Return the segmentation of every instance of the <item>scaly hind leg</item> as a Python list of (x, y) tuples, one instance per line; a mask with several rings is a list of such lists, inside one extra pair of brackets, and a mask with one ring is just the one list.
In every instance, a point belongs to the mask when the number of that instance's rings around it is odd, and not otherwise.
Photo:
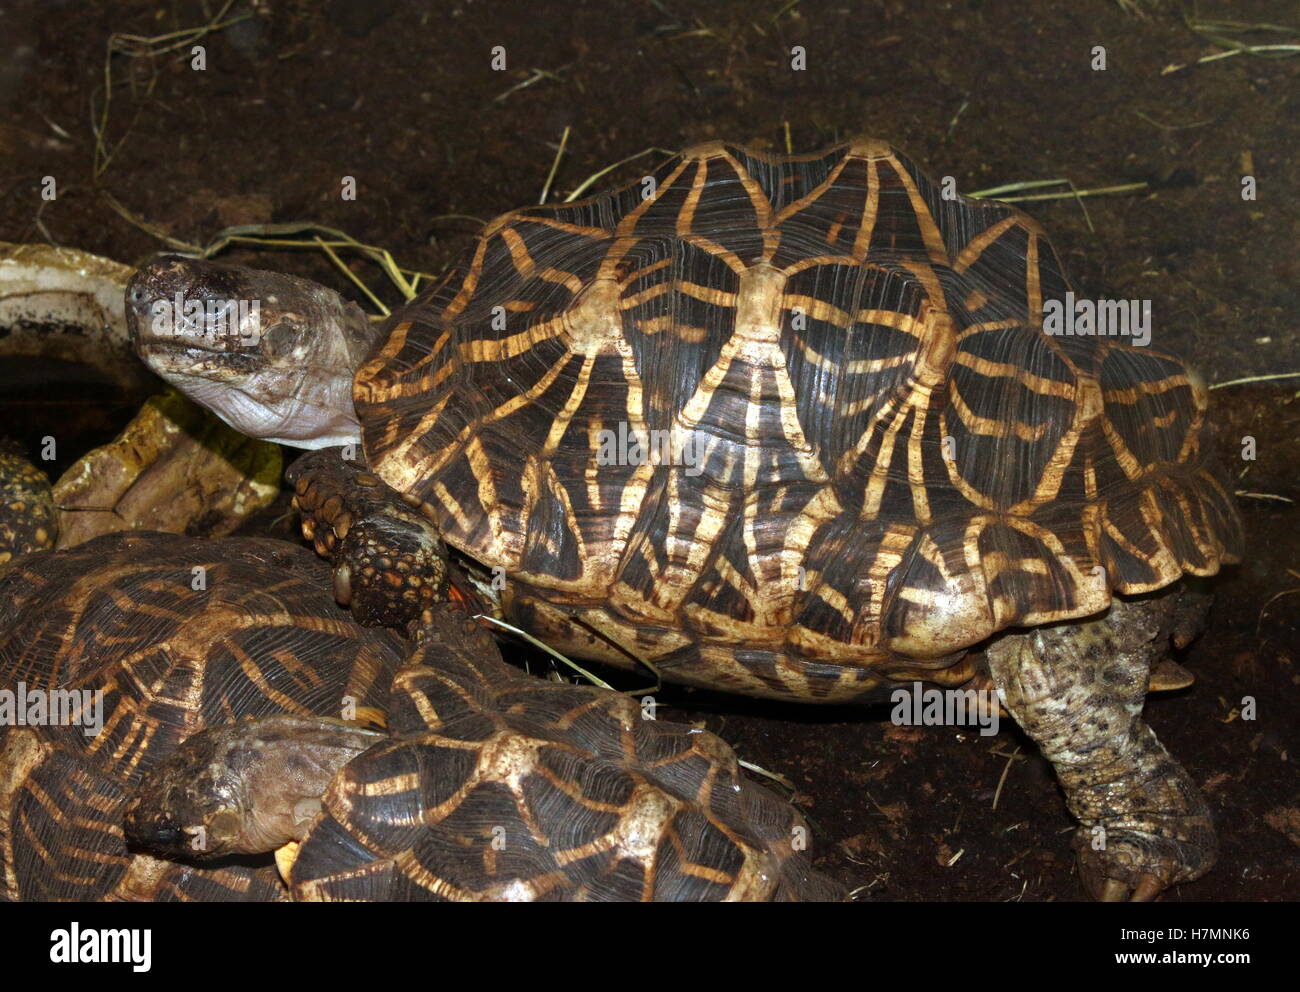
[(1081, 825), (1074, 838), (1080, 875), (1091, 896), (1106, 901), (1153, 899), (1168, 886), (1199, 877), (1213, 865), (1218, 848), (1209, 810), (1195, 783), (1140, 718), (1152, 663), (1163, 649), (1173, 613), (1174, 596), (1130, 602), (1116, 600), (1100, 619), (1028, 630), (1003, 636), (986, 651), (990, 673), (1005, 706), (1053, 765), (1067, 797), (1068, 806)]

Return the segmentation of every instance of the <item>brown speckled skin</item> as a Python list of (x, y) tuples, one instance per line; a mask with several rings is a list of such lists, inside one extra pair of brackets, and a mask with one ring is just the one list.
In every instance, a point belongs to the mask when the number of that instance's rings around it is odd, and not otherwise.
[(326, 448), (303, 455), (286, 471), (286, 481), (295, 486), (294, 506), (301, 512), (303, 535), (313, 542), (318, 553), (333, 561), (336, 598), (364, 625), (403, 629), (422, 609), (447, 599), (447, 550), (430, 521), (365, 468), (364, 462), (343, 459), (338, 448)]
[(26, 554), (54, 547), (58, 532), (58, 523), (50, 482), (44, 474), (27, 460), (21, 448), (15, 442), (0, 438), (0, 565)]
[(1208, 808), (1191, 776), (1173, 759), (1141, 718), (1151, 665), (1161, 656), (1172, 629), (1177, 637), (1177, 591), (1156, 598), (1131, 601), (1117, 599), (1102, 619), (1039, 628), (998, 638), (987, 651), (989, 671), (1007, 709), (1055, 767), (1070, 809), (1080, 823), (1075, 842), (1082, 880), (1094, 897), (1115, 898), (1129, 891), (1148, 897), (1166, 886), (1199, 877), (1213, 865), (1218, 847)]

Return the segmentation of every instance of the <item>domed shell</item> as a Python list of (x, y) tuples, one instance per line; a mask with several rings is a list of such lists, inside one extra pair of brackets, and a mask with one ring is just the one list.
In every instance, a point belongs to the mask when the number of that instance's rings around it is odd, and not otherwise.
[(954, 657), (999, 629), (1095, 614), (1117, 593), (1141, 593), (1239, 559), (1242, 532), (1230, 491), (1210, 464), (1205, 389), (1176, 358), (1118, 337), (1046, 334), (1043, 317), (1071, 291), (1054, 251), (1036, 222), (1006, 205), (947, 195), (908, 159), (879, 141), (861, 140), (809, 156), (773, 157), (721, 142), (692, 148), (627, 188), (577, 203), (519, 209), (488, 224), (466, 266), (395, 315), (355, 385), (369, 462), (392, 485), (423, 504), (450, 543), (508, 576), (505, 603), (516, 618), (563, 650), (620, 663), (637, 653), (680, 681), (784, 698), (845, 700), (918, 672), (955, 683), (971, 675)]

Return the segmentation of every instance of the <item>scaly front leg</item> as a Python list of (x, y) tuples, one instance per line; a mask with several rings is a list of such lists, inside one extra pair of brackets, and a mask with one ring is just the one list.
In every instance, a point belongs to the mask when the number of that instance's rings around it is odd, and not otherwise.
[(448, 551), (429, 520), (363, 465), (341, 458), (341, 448), (326, 448), (303, 455), (286, 471), (286, 479), (295, 486), (294, 506), (301, 512), (304, 537), (314, 542), (317, 551), (334, 565), (334, 592), (341, 605), (349, 606), (357, 620), (366, 625), (385, 625), (402, 631), (432, 604), (446, 602), (449, 596)]

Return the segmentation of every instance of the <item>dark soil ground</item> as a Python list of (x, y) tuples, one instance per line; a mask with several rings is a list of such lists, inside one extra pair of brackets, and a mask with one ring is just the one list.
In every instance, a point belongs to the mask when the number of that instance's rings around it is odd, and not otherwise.
[[(1166, 2), (1051, 3), (812, 0), (630, 0), (620, 3), (237, 0), (204, 38), (206, 70), (192, 69), (191, 41), (157, 55), (120, 36), (157, 37), (214, 21), (221, 2), (19, 2), (0, 10), (0, 240), (57, 242), (134, 263), (170, 243), (202, 245), (226, 225), (311, 220), (389, 249), (404, 265), (437, 274), (470, 244), (482, 220), (539, 199), (565, 128), (571, 130), (550, 189), (555, 200), (604, 167), (639, 153), (723, 136), (768, 149), (812, 150), (859, 132), (886, 138), (965, 191), (1023, 180), (1067, 178), (1083, 189), (1147, 182), (1145, 189), (1120, 195), (1025, 204), (1048, 227), (1081, 295), (1153, 299), (1156, 344), (1188, 356), (1212, 381), (1299, 371), (1300, 181), (1300, 60), (1238, 56), (1162, 73), (1220, 49)], [(667, 687), (668, 718), (698, 721), (727, 738), (746, 759), (789, 778), (815, 827), (820, 863), (867, 900), (1041, 900), (1077, 898), (1068, 816), (1050, 768), (1009, 722), (991, 739), (960, 728), (894, 728), (885, 709), (818, 709), (760, 703)], [(1147, 719), (1203, 786), (1217, 815), (1223, 851), (1214, 872), (1165, 896), (1171, 900), (1287, 900), (1300, 891), (1300, 379), (1228, 387), (1214, 393), (1225, 456), (1243, 495), (1249, 557), (1220, 580), (1210, 629), (1181, 659), (1197, 676), (1195, 687), (1151, 700)], [(1199, 17), (1290, 26), (1290, 32), (1246, 35), (1254, 43), (1296, 42), (1300, 34), (1294, 3), (1205, 1)], [(228, 251), (224, 258), (301, 272), (347, 290), (347, 284), (318, 253)], [(655, 153), (612, 171), (594, 189), (638, 178)], [(357, 199), (340, 199), (341, 177), (356, 177)], [(1242, 199), (1242, 175), (1256, 177), (1258, 199)], [(791, 70), (794, 45), (806, 47), (807, 70)], [(57, 200), (40, 199), (44, 176), (56, 177)], [(1257, 439), (1257, 459), (1241, 459), (1245, 435)], [(503, 46), (507, 67), (493, 71), (492, 48)], [(1106, 70), (1093, 69), (1094, 46), (1105, 46)], [(378, 287), (380, 274), (359, 262), (357, 272)], [(1256, 720), (1241, 718), (1246, 698), (1256, 701)], [(106, 92), (106, 49), (117, 40)], [(105, 121), (98, 155), (92, 121)]]

